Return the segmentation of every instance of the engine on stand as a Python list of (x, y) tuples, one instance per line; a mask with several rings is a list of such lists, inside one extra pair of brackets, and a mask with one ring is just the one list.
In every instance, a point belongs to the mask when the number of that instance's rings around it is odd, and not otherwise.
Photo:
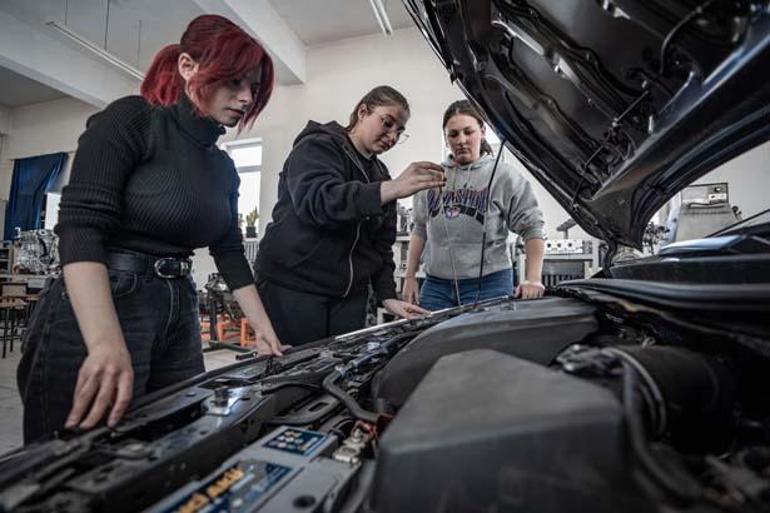
[(251, 343), (249, 327), (242, 322), (245, 318), (241, 309), (223, 278), (220, 274), (215, 273), (210, 275), (202, 291), (199, 291), (199, 312), (204, 340), (208, 340), (208, 350), (229, 349), (240, 352), (248, 352), (250, 349), (243, 347)]
[(58, 239), (53, 230), (41, 229), (20, 232), (15, 242), (15, 262), (13, 268), (13, 273), (45, 275), (51, 275), (59, 272)]
[(58, 237), (52, 230), (40, 229), (39, 230), (19, 231), (13, 243), (13, 255), (10, 278), (15, 283), (25, 282), (28, 290), (37, 290), (42, 289), (47, 278), (58, 276), (61, 270), (58, 252)]

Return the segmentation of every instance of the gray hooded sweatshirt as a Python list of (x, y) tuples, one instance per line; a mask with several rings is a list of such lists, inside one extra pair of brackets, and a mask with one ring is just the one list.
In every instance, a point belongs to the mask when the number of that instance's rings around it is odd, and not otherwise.
[(426, 249), (424, 253), (425, 271), (432, 276), (445, 279), (465, 279), (478, 277), (481, 252), (482, 234), (486, 230), (486, 242), (484, 275), (511, 268), (511, 257), (507, 243), (509, 229), (524, 239), (545, 238), (544, 219), (530, 184), (511, 164), (500, 162), (489, 194), (488, 185), (496, 157), (486, 155), (471, 164), (461, 166), (452, 161), (442, 163), (448, 181), (440, 197), (438, 189), (422, 191), (414, 196), (413, 207), (414, 227), (412, 233), (426, 240)]

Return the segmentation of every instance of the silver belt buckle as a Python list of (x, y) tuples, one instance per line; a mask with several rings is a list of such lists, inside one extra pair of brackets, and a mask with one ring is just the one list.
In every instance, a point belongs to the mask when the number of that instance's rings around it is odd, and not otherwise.
[(170, 260), (174, 260), (176, 259), (165, 257), (167, 258), (161, 258), (156, 260), (153, 265), (155, 273), (158, 277), (165, 279), (174, 279), (180, 276), (165, 274), (160, 269), (162, 262)]

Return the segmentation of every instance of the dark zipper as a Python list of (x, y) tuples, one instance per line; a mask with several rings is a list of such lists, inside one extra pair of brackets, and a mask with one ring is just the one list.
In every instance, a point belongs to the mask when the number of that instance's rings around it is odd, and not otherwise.
[[(360, 230), (362, 221), (358, 221), (356, 228), (356, 236), (352, 245), (349, 251), (348, 258), (349, 270), (350, 276), (348, 285), (342, 297), (347, 297), (352, 287), (354, 279), (354, 270), (352, 256), (356, 246), (360, 238)], [(343, 149), (354, 164), (364, 176), (367, 183), (371, 183), (371, 179), (355, 156), (350, 153), (349, 148), (343, 144)]]

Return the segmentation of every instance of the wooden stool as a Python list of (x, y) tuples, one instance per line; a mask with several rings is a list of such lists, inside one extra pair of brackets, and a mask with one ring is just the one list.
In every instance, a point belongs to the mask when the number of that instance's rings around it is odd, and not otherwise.
[(246, 346), (252, 346), (256, 345), (256, 338), (254, 333), (246, 318), (242, 318), (240, 325), (240, 345), (245, 347)]
[(223, 342), (229, 338), (233, 338), (240, 335), (240, 326), (225, 315), (219, 315), (216, 325), (217, 338), (219, 342)]
[(0, 300), (0, 325), (3, 328), (2, 341), (3, 346), (2, 351), (2, 358), (7, 357), (7, 346), (10, 345), (10, 352), (12, 352), (14, 339), (22, 337), (16, 334), (17, 321), (24, 322), (24, 314), (27, 310), (27, 303), (22, 300), (14, 298), (4, 298)]

